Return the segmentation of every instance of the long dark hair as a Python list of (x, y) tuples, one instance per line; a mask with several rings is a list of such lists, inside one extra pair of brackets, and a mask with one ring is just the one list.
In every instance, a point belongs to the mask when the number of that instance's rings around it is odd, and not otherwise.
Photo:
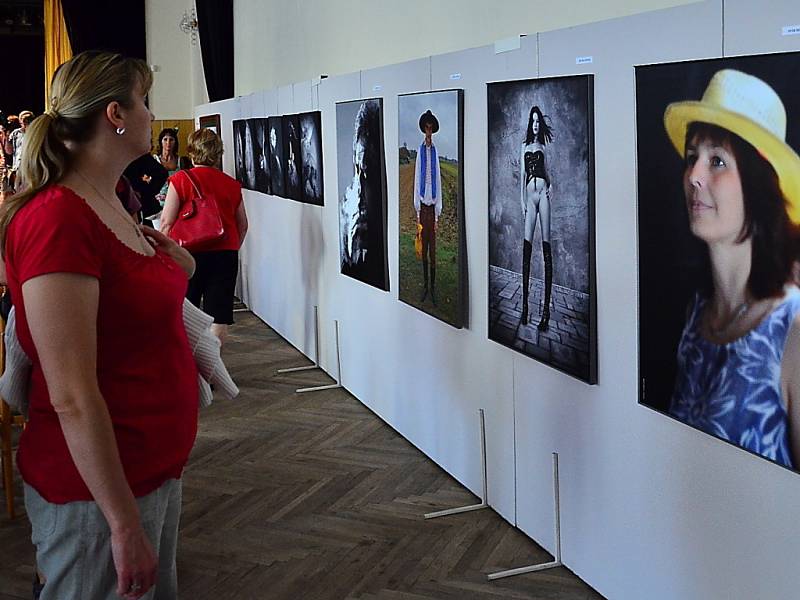
[[(545, 145), (553, 141), (553, 131), (550, 125), (546, 123), (546, 117), (542, 112), (538, 105), (534, 105), (530, 111), (526, 135), (525, 144), (530, 144), (536, 142)], [(534, 135), (533, 130), (533, 116), (535, 112), (537, 114), (539, 123), (539, 131), (538, 135)]]
[(174, 150), (175, 155), (178, 156), (179, 152), (179, 144), (178, 133), (177, 129), (173, 128), (165, 128), (160, 131), (158, 136), (157, 151), (157, 155), (161, 157), (163, 150), (163, 138), (167, 136), (171, 136), (175, 139)]
[[(762, 299), (781, 295), (785, 284), (794, 279), (794, 269), (800, 257), (800, 226), (791, 222), (786, 208), (787, 201), (780, 189), (778, 176), (770, 163), (749, 143), (729, 130), (703, 122), (694, 122), (687, 128), (686, 143), (699, 139), (730, 148), (736, 161), (741, 182), (744, 206), (744, 220), (737, 242), (741, 243), (748, 239), (752, 239), (752, 251), (751, 270), (748, 281), (748, 289), (755, 299)], [(706, 254), (701, 281), (701, 291), (710, 296), (713, 291), (710, 266), (706, 248)]]

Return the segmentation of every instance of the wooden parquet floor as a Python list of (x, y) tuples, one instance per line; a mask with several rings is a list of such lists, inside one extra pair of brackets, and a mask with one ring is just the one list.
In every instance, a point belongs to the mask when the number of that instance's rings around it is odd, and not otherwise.
[[(239, 313), (224, 355), (242, 394), (236, 401), (220, 401), (201, 412), (200, 431), (184, 477), (184, 502), (178, 558), (181, 597), (185, 600), (269, 599), (280, 600), (442, 600), (493, 599), (591, 600), (603, 598), (564, 567), (488, 583), (486, 573), (553, 559), (550, 555), (489, 509), (425, 522), (425, 513), (480, 501), (343, 389), (297, 395), (295, 388), (331, 382), (319, 370), (277, 376), (276, 369), (304, 363), (302, 355), (250, 313)], [(29, 598), (33, 554), (29, 540), (30, 530), (24, 515), (11, 522), (0, 515), (0, 600)]]

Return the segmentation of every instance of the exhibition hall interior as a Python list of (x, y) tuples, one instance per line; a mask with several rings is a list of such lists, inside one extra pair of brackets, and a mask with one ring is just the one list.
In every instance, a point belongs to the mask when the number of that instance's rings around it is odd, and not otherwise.
[(800, 4), (792, 0), (629, 0), (547, 3), (538, 0), (410, 2), (247, 0), (8, 0), (0, 3), (0, 46), (6, 59), (6, 84), (0, 87), (0, 240), (3, 252), (0, 435), (3, 474), (0, 513), (0, 599), (329, 599), (788, 600), (800, 597), (800, 524), (800, 243)]

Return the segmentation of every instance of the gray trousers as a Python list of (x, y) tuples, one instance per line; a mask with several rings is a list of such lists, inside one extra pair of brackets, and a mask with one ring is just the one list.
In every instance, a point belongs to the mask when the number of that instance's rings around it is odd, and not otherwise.
[[(32, 541), (36, 548), (37, 568), (47, 581), (39, 600), (117, 600), (116, 588), (117, 578), (111, 551), (110, 529), (96, 502), (79, 501), (62, 504), (53, 504), (46, 501), (30, 485), (24, 484), (26, 510), (32, 526)], [(177, 600), (176, 552), (182, 493), (181, 480), (171, 479), (149, 495), (136, 499), (142, 519), (143, 527), (158, 557), (158, 574), (156, 583), (141, 600)]]

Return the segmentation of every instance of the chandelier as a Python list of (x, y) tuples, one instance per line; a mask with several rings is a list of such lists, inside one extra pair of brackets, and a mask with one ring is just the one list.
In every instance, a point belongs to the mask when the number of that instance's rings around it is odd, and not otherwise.
[(184, 33), (190, 36), (192, 45), (197, 45), (198, 23), (195, 10), (193, 7), (190, 13), (184, 12), (181, 19), (178, 24), (179, 29)]

